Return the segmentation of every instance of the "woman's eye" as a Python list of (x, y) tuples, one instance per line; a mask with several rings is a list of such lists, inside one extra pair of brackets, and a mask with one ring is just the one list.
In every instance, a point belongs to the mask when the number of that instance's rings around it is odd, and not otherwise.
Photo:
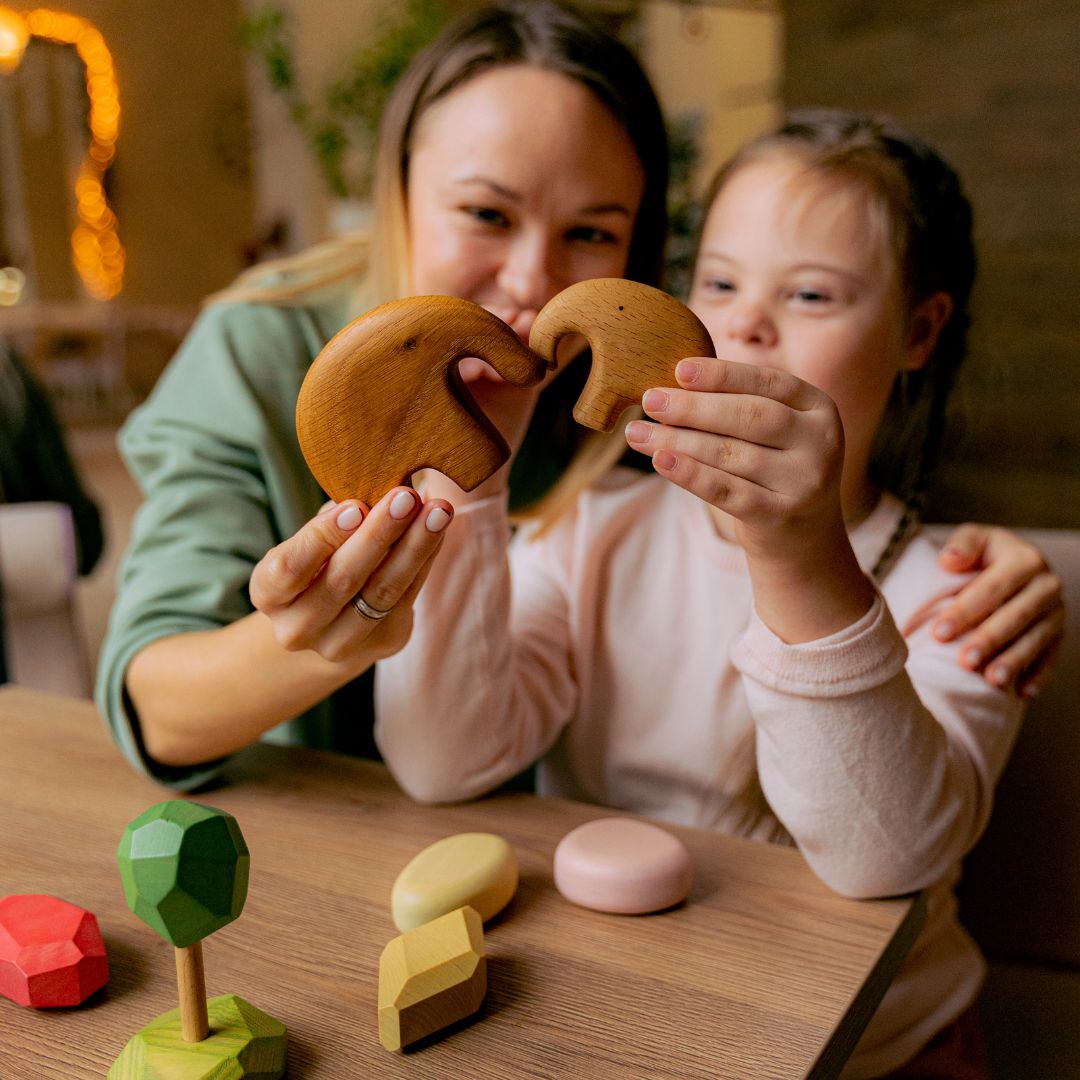
[(503, 212), (490, 207), (472, 206), (466, 206), (461, 208), (466, 214), (482, 224), (498, 227), (504, 227), (509, 224), (509, 220)]
[(600, 228), (581, 226), (570, 229), (568, 236), (570, 240), (590, 244), (616, 244), (620, 241), (613, 233)]
[(733, 292), (735, 288), (734, 284), (730, 280), (717, 277), (708, 277), (702, 280), (702, 287), (705, 291), (716, 294), (722, 294)]

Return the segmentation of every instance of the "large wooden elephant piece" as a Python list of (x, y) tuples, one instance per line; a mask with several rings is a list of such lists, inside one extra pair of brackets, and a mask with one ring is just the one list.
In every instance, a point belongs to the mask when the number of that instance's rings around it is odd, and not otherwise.
[(458, 361), (465, 357), (480, 357), (512, 385), (526, 387), (541, 381), (548, 367), (543, 360), (524, 346), (507, 324), (476, 304), (450, 296), (410, 297), (381, 305), (347, 325), (325, 346), (311, 366), (299, 393), (296, 414), (297, 435), (306, 461), (324, 490), (333, 499), (357, 498), (371, 506), (390, 488), (409, 482), (413, 473), (424, 468), (435, 468), (469, 491), (508, 461), (509, 450), (503, 436), (477, 406), (457, 373)]

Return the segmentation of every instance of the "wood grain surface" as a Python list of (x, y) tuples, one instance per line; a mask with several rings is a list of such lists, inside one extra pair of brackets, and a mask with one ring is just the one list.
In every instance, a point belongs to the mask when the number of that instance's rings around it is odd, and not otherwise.
[[(686, 904), (657, 915), (623, 918), (574, 907), (559, 896), (552, 882), (552, 854), (560, 837), (609, 809), (513, 793), (451, 808), (411, 804), (381, 766), (323, 753), (260, 745), (230, 763), (225, 784), (196, 796), (237, 816), (251, 853), (250, 888), (243, 916), (205, 941), (207, 992), (236, 994), (288, 1026), (288, 1076), (294, 1080), (348, 1080), (365, 1076), (425, 1078), (740, 1078), (835, 1077), (922, 924), (923, 904), (910, 899), (870, 902), (848, 901), (828, 891), (794, 850), (673, 826), (695, 861), (695, 883)], [(109, 953), (110, 984), (79, 1008), (37, 1012), (0, 999), (0, 1075), (20, 1080), (101, 1078), (134, 1031), (177, 1004), (173, 949), (127, 910), (116, 865), (116, 848), (126, 823), (165, 794), (122, 761), (91, 704), (12, 687), (0, 689), (0, 893), (50, 892), (96, 913)], [(495, 831), (514, 845), (522, 875), (515, 899), (486, 927), (489, 991), (478, 1016), (398, 1056), (378, 1045), (378, 956), (396, 932), (390, 913), (391, 883), (414, 854), (441, 837), (467, 831)]]

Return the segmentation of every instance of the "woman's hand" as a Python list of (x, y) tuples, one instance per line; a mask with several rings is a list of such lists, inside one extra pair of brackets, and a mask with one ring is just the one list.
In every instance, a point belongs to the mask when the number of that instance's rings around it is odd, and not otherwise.
[(873, 591), (858, 565), (846, 534), (841, 501), (841, 478), (844, 456), (843, 429), (835, 403), (824, 393), (786, 371), (709, 358), (681, 360), (675, 372), (680, 388), (647, 391), (642, 401), (646, 414), (661, 422), (632, 421), (625, 430), (630, 447), (651, 456), (656, 471), (733, 518), (735, 537), (747, 555), (757, 611), (766, 624), (786, 642), (810, 641), (846, 627), (865, 614), (873, 601)]
[(293, 536), (269, 551), (251, 573), (250, 594), (253, 605), (270, 620), (277, 642), (288, 651), (312, 650), (328, 661), (366, 668), (371, 662), (397, 652), (407, 641), (412, 628), (412, 606), (453, 514), (451, 505), (439, 500), (422, 505), (415, 490), (398, 487), (387, 494), (370, 513), (353, 500), (327, 506)]
[(959, 657), (961, 665), (980, 672), (995, 686), (1011, 689), (1024, 696), (1034, 696), (1046, 682), (1061, 644), (1065, 620), (1062, 585), (1035, 546), (1005, 528), (966, 523), (955, 530), (938, 557), (943, 568), (957, 572), (980, 571), (941, 613), (933, 625), (934, 636), (948, 642), (971, 630)]

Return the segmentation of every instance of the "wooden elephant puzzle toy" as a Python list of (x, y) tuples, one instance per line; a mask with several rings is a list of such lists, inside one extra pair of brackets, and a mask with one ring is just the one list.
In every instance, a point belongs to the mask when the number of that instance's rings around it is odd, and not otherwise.
[(458, 375), (457, 364), (464, 357), (479, 357), (511, 384), (524, 387), (539, 383), (548, 368), (542, 360), (525, 347), (507, 324), (478, 305), (449, 296), (411, 297), (382, 305), (345, 326), (316, 357), (300, 389), (295, 420), (301, 449), (314, 476), (332, 499), (356, 498), (371, 506), (392, 486), (408, 483), (414, 472), (429, 467), (444, 473), (465, 490), (473, 489), (509, 459), (509, 449), (503, 437), (475, 403)]
[(530, 332), (530, 348), (551, 361), (560, 340), (568, 334), (579, 333), (588, 340), (593, 354), (589, 377), (574, 409), (574, 418), (585, 427), (611, 432), (621, 414), (629, 407), (639, 403), (644, 392), (651, 387), (677, 385), (674, 373), (678, 361), (686, 357), (715, 356), (712, 340), (704, 325), (684, 304), (658, 289), (626, 279), (607, 278), (582, 281), (558, 293), (539, 313)]
[(325, 492), (333, 499), (357, 498), (371, 506), (395, 484), (408, 484), (414, 472), (429, 467), (441, 471), (465, 490), (472, 490), (506, 462), (510, 452), (501, 434), (476, 405), (456, 369), (463, 357), (480, 357), (515, 387), (536, 385), (554, 365), (559, 340), (574, 332), (587, 338), (593, 354), (590, 376), (573, 413), (580, 424), (600, 430), (612, 430), (620, 414), (652, 386), (675, 386), (674, 367), (685, 356), (715, 356), (709, 333), (689, 309), (658, 289), (623, 279), (596, 279), (575, 284), (554, 297), (537, 315), (527, 349), (503, 321), (472, 302), (445, 296), (412, 297), (381, 305), (342, 328), (315, 359), (301, 387), (296, 410), (297, 435), (306, 462)]

